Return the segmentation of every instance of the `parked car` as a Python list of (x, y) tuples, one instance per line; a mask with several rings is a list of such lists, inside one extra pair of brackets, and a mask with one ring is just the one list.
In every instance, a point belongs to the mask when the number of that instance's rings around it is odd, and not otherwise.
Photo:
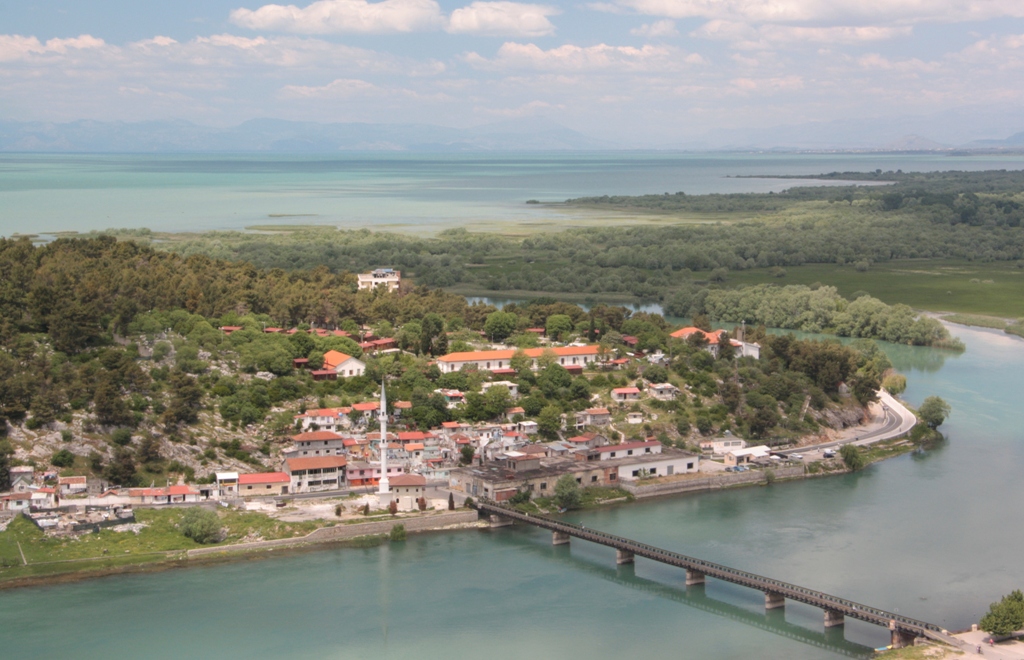
[(834, 450), (828, 449), (830, 450), (825, 450), (823, 453), (824, 458), (834, 458), (836, 454)]
[(791, 453), (790, 458), (798, 460), (802, 460), (804, 455), (800, 454), (792, 454)]

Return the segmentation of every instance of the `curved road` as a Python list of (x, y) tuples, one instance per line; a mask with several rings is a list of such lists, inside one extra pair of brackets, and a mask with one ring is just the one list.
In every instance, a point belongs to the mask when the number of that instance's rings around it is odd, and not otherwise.
[(837, 448), (845, 444), (851, 444), (863, 446), (899, 437), (909, 432), (917, 422), (916, 416), (901, 403), (884, 390), (878, 390), (878, 396), (884, 411), (884, 422), (882, 427), (860, 435), (854, 440), (837, 440), (824, 443), (783, 450), (775, 453), (788, 456), (793, 454)]

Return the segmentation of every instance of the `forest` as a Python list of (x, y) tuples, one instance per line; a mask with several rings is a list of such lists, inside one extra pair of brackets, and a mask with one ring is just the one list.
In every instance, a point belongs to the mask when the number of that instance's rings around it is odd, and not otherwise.
[[(358, 272), (377, 267), (395, 267), (418, 284), (470, 295), (515, 293), (511, 296), (562, 294), (585, 300), (666, 302), (675, 291), (697, 286), (712, 288), (728, 287), (732, 277), (756, 271), (764, 282), (785, 276), (785, 270), (819, 263), (844, 266), (859, 274), (884, 264), (912, 263), (916, 260), (955, 260), (959, 263), (1003, 263), (1024, 266), (1024, 173), (1002, 172), (886, 173), (820, 175), (825, 178), (891, 181), (887, 186), (796, 187), (779, 194), (687, 195), (682, 193), (633, 197), (603, 197), (568, 200), (567, 207), (611, 209), (634, 213), (682, 214), (677, 221), (625, 226), (571, 227), (511, 236), (454, 229), (429, 237), (323, 227), (276, 227), (270, 232), (213, 232), (196, 235), (154, 235), (146, 230), (110, 231), (120, 239), (148, 243), (178, 254), (248, 262), (258, 269), (326, 269), (329, 273)], [(993, 307), (1016, 309), (1019, 305), (996, 302)], [(963, 296), (958, 294), (947, 301), (955, 307)], [(964, 311), (984, 311), (964, 304)]]

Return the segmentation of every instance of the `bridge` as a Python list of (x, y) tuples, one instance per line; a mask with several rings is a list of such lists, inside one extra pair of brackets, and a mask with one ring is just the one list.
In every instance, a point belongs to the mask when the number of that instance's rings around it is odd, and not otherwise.
[(553, 545), (568, 544), (573, 537), (616, 549), (616, 564), (632, 564), (637, 556), (685, 569), (685, 586), (702, 585), (710, 577), (762, 591), (765, 595), (765, 609), (770, 610), (784, 607), (787, 599), (821, 608), (824, 612), (824, 625), (826, 629), (843, 625), (847, 616), (886, 628), (891, 631), (891, 643), (894, 648), (902, 648), (921, 636), (958, 647), (960, 642), (939, 626), (804, 587), (681, 554), (575, 524), (538, 515), (525, 513), (489, 502), (478, 502), (473, 505), (480, 513), (490, 516), (492, 526), (503, 526), (515, 521), (551, 530)]

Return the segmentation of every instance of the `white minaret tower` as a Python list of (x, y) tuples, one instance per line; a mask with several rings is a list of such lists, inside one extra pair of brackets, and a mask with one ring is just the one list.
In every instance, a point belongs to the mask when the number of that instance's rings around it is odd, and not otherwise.
[(379, 416), (380, 424), (380, 440), (379, 447), (381, 462), (381, 477), (379, 481), (378, 498), (379, 508), (385, 509), (389, 506), (392, 499), (387, 471), (387, 426), (386, 397), (384, 385), (384, 380), (382, 379)]

